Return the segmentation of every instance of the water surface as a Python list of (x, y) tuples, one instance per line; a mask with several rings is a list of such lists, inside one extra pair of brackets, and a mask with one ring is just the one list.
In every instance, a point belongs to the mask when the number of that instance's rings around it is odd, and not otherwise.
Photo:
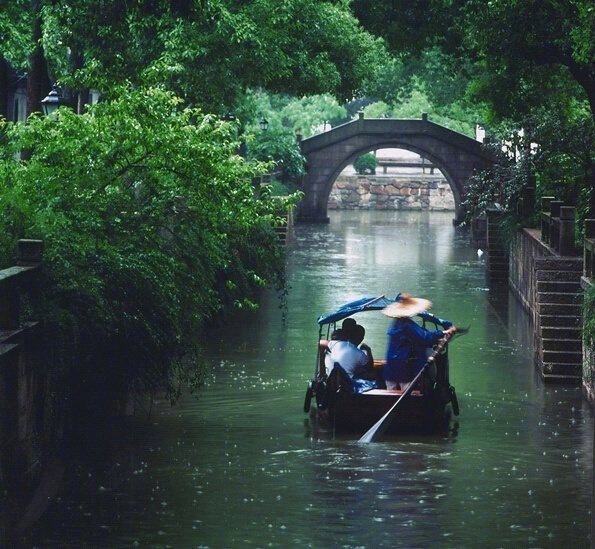
[[(164, 401), (116, 430), (108, 448), (97, 452), (103, 459), (79, 462), (69, 476), (69, 483), (46, 514), (35, 535), (37, 547), (430, 547), (589, 547), (593, 419), (578, 387), (544, 385), (533, 366), (532, 328), (514, 297), (487, 289), (483, 263), (464, 235), (452, 228), (452, 214), (408, 212), (334, 212), (329, 225), (298, 225), (288, 252), (289, 294), (285, 313), (272, 293), (265, 296), (262, 309), (211, 335), (204, 351), (212, 372), (200, 396), (185, 395), (173, 409)], [(305, 388), (314, 371), (318, 316), (345, 302), (366, 295), (394, 295), (402, 290), (432, 299), (434, 312), (461, 325), (471, 325), (470, 333), (451, 344), (451, 381), (456, 388), (462, 413), (445, 435), (395, 438), (367, 445), (314, 428), (302, 410)], [(388, 319), (375, 312), (357, 318), (367, 329), (366, 339), (378, 356), (384, 355)]]

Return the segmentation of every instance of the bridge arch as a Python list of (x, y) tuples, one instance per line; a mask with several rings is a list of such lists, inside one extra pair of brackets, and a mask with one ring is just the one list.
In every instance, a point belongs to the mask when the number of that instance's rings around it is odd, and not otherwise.
[(464, 214), (461, 204), (465, 198), (469, 178), (475, 173), (493, 165), (493, 159), (487, 152), (483, 151), (479, 142), (466, 136), (429, 121), (425, 115), (420, 120), (366, 119), (360, 114), (359, 119), (301, 141), (302, 154), (306, 157), (306, 173), (302, 181), (302, 189), (305, 195), (298, 208), (298, 221), (328, 222), (327, 209), (328, 199), (334, 182), (342, 170), (363, 153), (376, 149), (395, 148), (408, 150), (427, 158), (441, 171), (451, 187), (455, 201), (455, 222), (461, 222)]

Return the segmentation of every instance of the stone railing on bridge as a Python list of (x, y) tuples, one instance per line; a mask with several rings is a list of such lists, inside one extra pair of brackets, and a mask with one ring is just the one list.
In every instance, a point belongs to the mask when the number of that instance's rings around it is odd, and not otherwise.
[(387, 174), (387, 168), (406, 168), (421, 169), (424, 175), (426, 169), (430, 169), (430, 174), (434, 174), (435, 166), (423, 157), (418, 161), (410, 161), (394, 158), (377, 158), (378, 167), (382, 167), (383, 174)]

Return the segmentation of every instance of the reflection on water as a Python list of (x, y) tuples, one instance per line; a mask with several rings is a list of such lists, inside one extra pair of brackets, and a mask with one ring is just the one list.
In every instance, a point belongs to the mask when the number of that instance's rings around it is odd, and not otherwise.
[[(589, 534), (593, 421), (588, 407), (576, 387), (544, 386), (532, 365), (532, 328), (514, 298), (487, 290), (482, 262), (454, 228), (449, 214), (387, 212), (335, 213), (329, 225), (299, 225), (288, 258), (289, 293), (286, 323), (274, 297), (267, 294), (261, 310), (212, 335), (204, 353), (214, 372), (199, 398), (187, 394), (175, 408), (158, 402), (149, 419), (139, 417), (115, 431), (108, 463), (77, 462), (70, 473), (71, 481), (51, 507), (34, 536), (38, 547), (152, 546), (157, 547), (417, 547), (435, 545), (443, 547), (588, 547)], [(448, 435), (398, 438), (367, 445), (316, 430), (301, 411), (306, 384), (314, 369), (317, 316), (361, 295), (394, 295), (400, 290), (431, 297), (436, 313), (472, 330), (451, 345), (451, 378), (459, 396), (461, 415)], [(379, 357), (385, 352), (387, 319), (376, 312), (359, 319), (367, 328), (367, 340)]]

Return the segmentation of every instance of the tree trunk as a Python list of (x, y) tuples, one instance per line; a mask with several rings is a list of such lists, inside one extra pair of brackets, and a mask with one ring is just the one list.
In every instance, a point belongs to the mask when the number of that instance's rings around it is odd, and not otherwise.
[(48, 73), (47, 65), (42, 44), (42, 25), (41, 6), (39, 0), (32, 0), (32, 7), (34, 19), (33, 24), (33, 41), (35, 47), (30, 57), (29, 71), (27, 77), (27, 117), (34, 112), (39, 112), (41, 107), (41, 101), (51, 89), (51, 84)]
[(4, 57), (0, 53), (0, 117), (8, 118), (8, 106), (7, 102), (8, 98), (8, 64)]
[[(82, 114), (89, 102), (89, 90), (86, 88), (81, 88), (77, 90), (67, 90), (67, 98), (69, 102), (76, 110), (77, 114)], [(71, 46), (71, 51), (69, 59), (71, 74), (73, 74), (78, 70), (84, 67), (84, 57), (79, 48), (75, 46)]]

